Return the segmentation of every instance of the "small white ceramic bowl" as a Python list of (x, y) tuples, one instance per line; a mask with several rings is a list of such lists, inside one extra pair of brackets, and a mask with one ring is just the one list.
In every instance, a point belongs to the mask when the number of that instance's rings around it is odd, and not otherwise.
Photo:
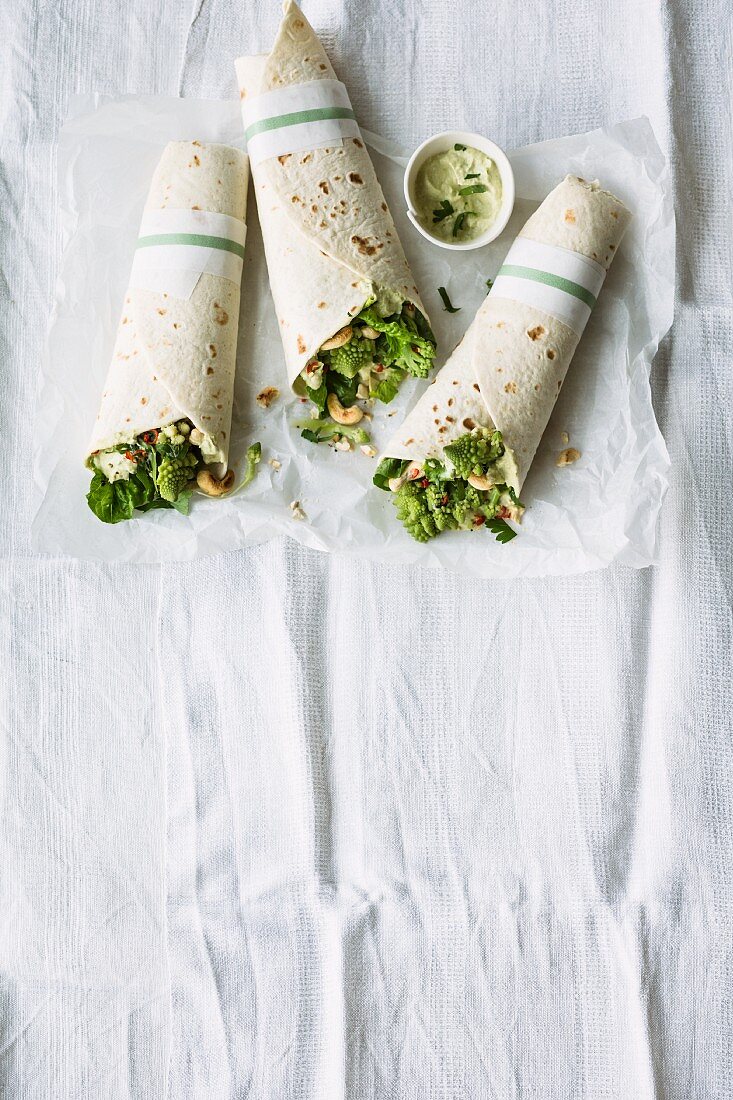
[[(511, 215), (515, 199), (514, 175), (509, 161), (504, 151), (493, 142), (478, 134), (462, 131), (445, 131), (426, 140), (413, 153), (406, 167), (404, 179), (404, 191), (407, 204), (407, 212), (411, 222), (425, 238), (442, 248), (460, 251), (477, 249), (496, 239), (504, 229)], [(430, 156), (451, 149), (456, 143), (477, 149), (489, 156), (496, 164), (502, 181), (502, 203), (496, 219), (482, 235), (469, 241), (452, 243), (437, 238), (418, 219), (415, 207), (413, 188), (419, 169)]]

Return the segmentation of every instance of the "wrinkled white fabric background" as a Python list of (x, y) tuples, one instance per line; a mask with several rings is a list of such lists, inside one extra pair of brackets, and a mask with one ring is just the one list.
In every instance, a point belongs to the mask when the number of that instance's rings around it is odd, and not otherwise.
[(454, 123), (481, 130), (510, 147), (647, 113), (674, 166), (678, 220), (678, 316), (652, 371), (656, 410), (674, 465), (662, 519), (660, 568), (636, 572), (622, 568), (561, 580), (482, 582), (317, 554), (284, 539), (187, 566), (100, 566), (32, 555), (27, 477), (39, 360), (58, 259), (54, 140), (70, 93), (95, 89), (209, 96), (234, 94), (233, 55), (269, 45), (278, 20), (277, 3), (188, 0), (1, 0), (0, 53), (0, 594), (0, 1093), (10, 1098), (294, 1098), (709, 1100), (733, 1096), (733, 798), (730, 489), (732, 460), (731, 15), (728, 0), (481, 2), (313, 0), (305, 4), (366, 127), (407, 144)]

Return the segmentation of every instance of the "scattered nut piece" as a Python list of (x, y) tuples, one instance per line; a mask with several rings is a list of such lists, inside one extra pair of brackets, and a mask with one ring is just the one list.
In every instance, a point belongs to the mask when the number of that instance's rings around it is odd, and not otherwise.
[(563, 467), (571, 464), (577, 461), (581, 456), (580, 452), (574, 448), (567, 448), (558, 455), (556, 462), (556, 467)]
[(292, 517), (297, 520), (302, 520), (306, 519), (306, 515), (300, 505), (300, 501), (294, 500), (289, 505)]
[(357, 389), (357, 397), (362, 400), (367, 399), (369, 395), (369, 391), (367, 385), (363, 383), (360, 383)]
[(363, 454), (368, 457), (375, 457), (377, 452), (375, 448), (371, 445), (365, 444), (366, 445), (361, 445), (360, 449)]
[(375, 340), (382, 334), (377, 330), (368, 325), (363, 325), (361, 330), (364, 337), (373, 340)]
[(233, 486), (235, 477), (234, 471), (229, 469), (223, 479), (219, 480), (208, 470), (202, 470), (197, 474), (196, 481), (198, 488), (207, 495), (217, 497), (222, 496), (229, 492)]
[(342, 451), (351, 451), (351, 441), (347, 438), (339, 438), (334, 444), (335, 449)]
[(561, 441), (564, 447), (569, 444), (569, 434), (564, 430), (561, 434)]
[(490, 478), (478, 475), (472, 474), (467, 478), (468, 484), (481, 491), (489, 491), (494, 488), (494, 484)]
[(256, 400), (259, 405), (264, 408), (269, 408), (272, 403), (280, 396), (280, 390), (274, 387), (268, 386), (258, 393)]
[(279, 460), (272, 458), (267, 463), (275, 470), (279, 470), (283, 464)]
[(364, 415), (363, 411), (355, 405), (348, 408), (344, 408), (335, 393), (330, 393), (327, 398), (327, 408), (329, 413), (333, 420), (340, 424), (347, 425), (354, 425), (360, 422)]

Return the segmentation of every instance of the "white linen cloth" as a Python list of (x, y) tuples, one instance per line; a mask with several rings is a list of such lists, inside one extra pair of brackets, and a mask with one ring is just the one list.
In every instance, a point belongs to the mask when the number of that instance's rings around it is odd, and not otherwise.
[(284, 539), (190, 565), (118, 568), (31, 555), (28, 476), (38, 364), (60, 246), (54, 191), (54, 142), (70, 92), (85, 90), (234, 95), (233, 56), (270, 45), (278, 20), (277, 4), (223, 0), (118, 4), (4, 0), (0, 60), (0, 487), (0, 1095), (11, 1098), (310, 1098), (704, 1100), (733, 1096), (731, 545), (727, 517), (733, 432), (730, 360), (732, 346), (730, 16), (727, 0), (479, 3), (312, 0), (304, 9), (322, 35), (364, 127), (409, 144), (452, 124), (478, 129), (510, 147), (647, 113), (672, 159), (679, 202), (677, 319), (652, 372), (657, 412), (673, 460), (672, 485), (662, 516), (660, 568), (638, 572), (622, 568), (558, 581), (482, 582), (317, 554)]

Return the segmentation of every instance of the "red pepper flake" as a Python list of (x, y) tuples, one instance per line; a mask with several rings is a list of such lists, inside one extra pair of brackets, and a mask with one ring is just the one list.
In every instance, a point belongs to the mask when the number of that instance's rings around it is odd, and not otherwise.
[(134, 461), (132, 452), (128, 450), (124, 453), (124, 457), (129, 461)]
[(445, 507), (448, 503), (449, 499), (449, 495), (447, 493), (442, 496), (441, 500), (441, 504)]
[(420, 481), (420, 485), (425, 489), (429, 486), (429, 480), (426, 476)]
[(474, 520), (475, 526), (482, 526), (485, 522), (485, 516), (478, 514), (474, 516)]
[(381, 364), (374, 364), (374, 369), (376, 373), (381, 373), (384, 369), (383, 365)]
[(143, 433), (141, 438), (145, 443), (153, 445), (157, 442), (159, 434), (158, 430), (154, 429)]
[(497, 512), (497, 517), (503, 519), (509, 519), (511, 514), (509, 510), (506, 506), (502, 505)]

